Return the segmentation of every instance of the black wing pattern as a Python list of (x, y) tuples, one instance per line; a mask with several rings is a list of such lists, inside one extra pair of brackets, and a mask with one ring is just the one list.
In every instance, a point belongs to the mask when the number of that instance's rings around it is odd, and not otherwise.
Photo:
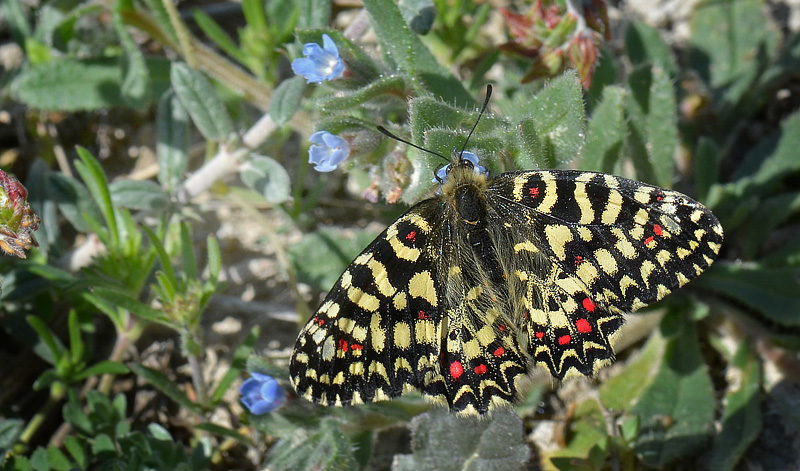
[(698, 275), (711, 264), (722, 244), (722, 229), (709, 209), (679, 193), (607, 174), (572, 171), (534, 171), (509, 173), (490, 179), (474, 174), (472, 165), (463, 161), (437, 196), (419, 203), (391, 225), (350, 265), (299, 336), (290, 366), (291, 382), (302, 397), (327, 405), (347, 405), (392, 398), (414, 389), (460, 413), (482, 413), (515, 400), (520, 382), (534, 363), (546, 366), (557, 379), (576, 373), (588, 375), (613, 358), (613, 338), (623, 322), (622, 314), (654, 302)]

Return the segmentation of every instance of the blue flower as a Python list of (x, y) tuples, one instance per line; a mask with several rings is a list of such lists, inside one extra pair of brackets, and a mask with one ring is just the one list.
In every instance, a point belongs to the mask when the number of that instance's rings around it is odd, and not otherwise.
[[(475, 173), (480, 174), (488, 174), (488, 170), (484, 167), (479, 164), (479, 160), (477, 156), (473, 153), (468, 151), (464, 151), (461, 155), (460, 159), (469, 161), (473, 164)], [(448, 164), (440, 168), (439, 168), (434, 179), (432, 181), (433, 183), (446, 181), (445, 180), (447, 176), (447, 172), (451, 164)]]
[(315, 43), (308, 43), (304, 45), (303, 54), (307, 57), (296, 59), (292, 62), (291, 66), (295, 74), (302, 75), (306, 78), (307, 83), (320, 83), (327, 80), (333, 80), (342, 76), (345, 68), (345, 64), (339, 56), (339, 52), (335, 43), (327, 34), (322, 34), (323, 48)]
[(256, 415), (260, 415), (274, 410), (282, 406), (286, 401), (285, 391), (275, 379), (270, 376), (259, 373), (253, 372), (250, 378), (245, 381), (239, 389), (241, 396), (241, 400), (250, 412)]
[(347, 158), (350, 151), (350, 147), (347, 140), (341, 137), (332, 134), (326, 131), (318, 131), (310, 136), (309, 140), (313, 145), (309, 149), (309, 163), (314, 164), (317, 171), (324, 172), (329, 172), (335, 170), (339, 164)]

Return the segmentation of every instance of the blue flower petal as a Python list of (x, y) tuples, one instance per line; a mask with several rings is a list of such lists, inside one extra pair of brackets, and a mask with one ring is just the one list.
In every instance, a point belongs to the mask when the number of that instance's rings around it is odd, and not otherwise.
[(305, 58), (299, 58), (294, 60), (291, 65), (295, 74), (304, 76), (308, 83), (320, 83), (327, 80), (333, 80), (340, 77), (344, 73), (345, 65), (339, 54), (338, 49), (335, 43), (327, 34), (323, 34), (323, 47), (315, 43), (308, 43), (304, 45), (303, 52)]
[(308, 139), (313, 145), (309, 149), (309, 163), (314, 164), (317, 171), (324, 172), (329, 172), (334, 170), (349, 156), (350, 148), (348, 141), (341, 137), (332, 134), (326, 131), (317, 131)]
[(285, 404), (286, 400), (285, 391), (277, 381), (270, 376), (258, 373), (252, 373), (252, 377), (246, 380), (239, 389), (241, 396), (241, 401), (251, 413), (258, 415), (273, 411)]

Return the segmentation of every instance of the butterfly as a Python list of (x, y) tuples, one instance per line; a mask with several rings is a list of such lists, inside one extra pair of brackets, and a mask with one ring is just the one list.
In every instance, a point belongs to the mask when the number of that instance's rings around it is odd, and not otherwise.
[[(462, 414), (485, 414), (491, 409), (513, 403), (531, 369), (539, 364), (560, 380), (572, 374), (590, 375), (614, 358), (613, 343), (627, 313), (655, 302), (702, 273), (718, 255), (724, 235), (720, 223), (705, 206), (680, 193), (609, 174), (570, 170), (543, 170), (510, 172), (490, 177), (475, 155), (461, 149), (450, 164), (436, 172), (441, 188), (435, 196), (417, 203), (379, 235), (347, 268), (299, 335), (290, 363), (290, 380), (300, 396), (320, 404), (340, 406), (391, 399), (413, 390)], [(492, 92), (489, 86), (484, 109)]]

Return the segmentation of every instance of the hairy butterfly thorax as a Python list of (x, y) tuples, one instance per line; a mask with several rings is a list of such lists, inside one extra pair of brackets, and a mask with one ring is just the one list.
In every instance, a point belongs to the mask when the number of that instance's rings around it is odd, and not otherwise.
[[(574, 374), (590, 375), (613, 358), (613, 342), (626, 314), (656, 301), (700, 274), (713, 262), (722, 244), (722, 226), (707, 208), (683, 194), (608, 174), (568, 170), (522, 171), (490, 176), (474, 154), (462, 150), (434, 176), (441, 186), (438, 194), (413, 206), (370, 244), (348, 267), (298, 337), (290, 367), (291, 381), (300, 395), (317, 403), (342, 406), (392, 398), (414, 390), (461, 413), (482, 414), (493, 408), (516, 400), (520, 384), (534, 366), (544, 366), (558, 379)], [(382, 132), (417, 148), (413, 143), (396, 137), (381, 128)]]

